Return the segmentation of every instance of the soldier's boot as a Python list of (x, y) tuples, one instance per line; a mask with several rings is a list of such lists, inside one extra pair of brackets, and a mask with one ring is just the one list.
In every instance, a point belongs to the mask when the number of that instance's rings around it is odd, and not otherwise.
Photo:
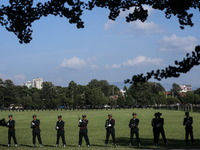
[(195, 146), (195, 143), (193, 141), (192, 145)]
[(116, 142), (115, 144), (114, 144), (116, 148), (117, 146)]
[(105, 144), (105, 147), (107, 147), (107, 144)]
[(35, 144), (33, 144), (33, 149), (35, 146)]
[(88, 145), (88, 148), (90, 148), (90, 145)]
[(58, 148), (58, 144), (56, 144), (56, 148)]
[(80, 149), (81, 145), (79, 145), (79, 147)]
[(17, 148), (17, 144), (15, 144), (16, 149)]
[(129, 147), (131, 147), (132, 146), (130, 142)]
[(139, 142), (138, 144), (139, 148), (141, 146)]
[(42, 144), (40, 144), (40, 148), (42, 148)]
[(66, 146), (64, 143), (63, 147), (65, 148)]
[(10, 144), (8, 144), (8, 147), (10, 147)]
[(168, 146), (168, 143), (165, 143), (166, 146)]

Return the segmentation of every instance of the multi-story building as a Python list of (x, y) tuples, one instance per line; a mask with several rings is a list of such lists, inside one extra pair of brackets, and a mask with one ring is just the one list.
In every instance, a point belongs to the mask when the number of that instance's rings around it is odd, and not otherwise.
[(31, 81), (27, 81), (25, 84), (28, 88), (32, 88), (32, 82)]
[(33, 79), (33, 82), (32, 87), (39, 88), (37, 89), (42, 89), (43, 78), (36, 78), (38, 79)]
[(192, 91), (192, 87), (193, 86), (189, 85), (182, 84), (181, 86), (180, 84), (181, 90), (181, 92), (185, 92)]

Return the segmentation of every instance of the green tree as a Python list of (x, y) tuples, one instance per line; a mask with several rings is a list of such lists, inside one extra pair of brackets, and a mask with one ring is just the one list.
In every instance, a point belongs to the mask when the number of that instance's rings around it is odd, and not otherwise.
[(176, 97), (168, 96), (166, 99), (167, 104), (170, 105), (168, 104), (173, 104), (180, 103), (180, 100)]
[(109, 96), (109, 105), (113, 107), (117, 104), (117, 101), (113, 96)]
[(125, 105), (126, 101), (125, 96), (120, 92), (118, 93), (117, 104), (121, 106), (121, 105)]
[(182, 101), (180, 102), (187, 104), (185, 103), (195, 104), (199, 104), (200, 100), (200, 96), (199, 95), (194, 93), (195, 92), (190, 91), (192, 92), (187, 92), (185, 96), (182, 97)]
[(180, 96), (181, 87), (177, 84), (175, 83), (172, 84), (172, 89), (171, 90), (172, 96), (179, 98)]
[(103, 95), (100, 88), (94, 88), (92, 89), (91, 89), (85, 92), (86, 105), (87, 104), (93, 106), (102, 105), (103, 104), (102, 99)]
[(42, 85), (42, 98), (44, 101), (45, 106), (48, 108), (55, 108), (56, 106), (55, 98), (56, 92), (55, 88), (52, 82), (43, 82)]
[(137, 103), (136, 102), (132, 96), (130, 95), (128, 95), (126, 101), (126, 106), (133, 106)]

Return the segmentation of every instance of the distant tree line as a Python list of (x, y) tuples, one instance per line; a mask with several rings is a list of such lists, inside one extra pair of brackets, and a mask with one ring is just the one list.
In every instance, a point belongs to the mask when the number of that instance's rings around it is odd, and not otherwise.
[(200, 102), (200, 88), (193, 92), (188, 92), (182, 96), (180, 94), (180, 87), (178, 84), (174, 83), (171, 90), (171, 95), (166, 95), (164, 87), (160, 83), (152, 82), (139, 83), (135, 85), (133, 84), (128, 89), (125, 85), (123, 89), (126, 93), (122, 93), (118, 87), (114, 85), (110, 85), (106, 80), (101, 80), (93, 79), (86, 85), (78, 85), (73, 81), (69, 82), (68, 87), (55, 86), (52, 82), (43, 82), (42, 89), (33, 88), (29, 88), (26, 86), (18, 86), (14, 85), (13, 81), (8, 79), (4, 81), (0, 78), (0, 106), (9, 107), (11, 103), (17, 106), (22, 105), (25, 109), (30, 108), (56, 108), (59, 106), (79, 107), (90, 107), (94, 108), (95, 106), (110, 105), (111, 107), (120, 106), (130, 106), (143, 105), (166, 104), (184, 103), (199, 104)]

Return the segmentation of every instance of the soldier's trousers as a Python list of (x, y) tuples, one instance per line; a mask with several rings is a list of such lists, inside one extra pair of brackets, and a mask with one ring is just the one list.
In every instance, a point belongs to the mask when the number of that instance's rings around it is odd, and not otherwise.
[(153, 128), (153, 133), (154, 139), (154, 143), (156, 143), (156, 130), (157, 129)]
[(35, 144), (36, 136), (37, 136), (39, 143), (40, 144), (42, 144), (40, 133), (40, 131), (34, 131), (32, 132), (33, 138), (33, 144)]
[(83, 136), (86, 142), (88, 146), (89, 144), (90, 146), (89, 139), (87, 133), (88, 132), (80, 132), (79, 130), (79, 145), (82, 145), (82, 140)]
[(193, 130), (191, 129), (186, 129), (185, 134), (185, 142), (188, 143), (188, 139), (189, 133), (191, 138), (192, 143), (194, 143), (193, 134)]
[(130, 134), (130, 143), (132, 144), (134, 133), (136, 136), (137, 142), (140, 143), (139, 136), (139, 132), (137, 131), (131, 131)]
[(15, 136), (15, 132), (8, 132), (8, 144), (11, 144), (11, 136), (13, 139), (15, 144), (17, 144), (17, 141)]
[(62, 139), (63, 145), (66, 144), (65, 139), (64, 132), (62, 133), (57, 132), (57, 140), (56, 144), (60, 144), (59, 143), (60, 136)]
[(160, 133), (161, 133), (164, 143), (167, 143), (166, 136), (165, 138), (165, 133), (163, 128), (159, 129), (156, 129), (155, 134), (156, 134), (155, 139), (155, 143), (158, 143), (159, 139), (159, 137)]
[(116, 143), (115, 136), (115, 129), (114, 128), (112, 129), (107, 129), (106, 136), (105, 144), (108, 144), (108, 142), (110, 134), (111, 134), (113, 141), (114, 145)]

